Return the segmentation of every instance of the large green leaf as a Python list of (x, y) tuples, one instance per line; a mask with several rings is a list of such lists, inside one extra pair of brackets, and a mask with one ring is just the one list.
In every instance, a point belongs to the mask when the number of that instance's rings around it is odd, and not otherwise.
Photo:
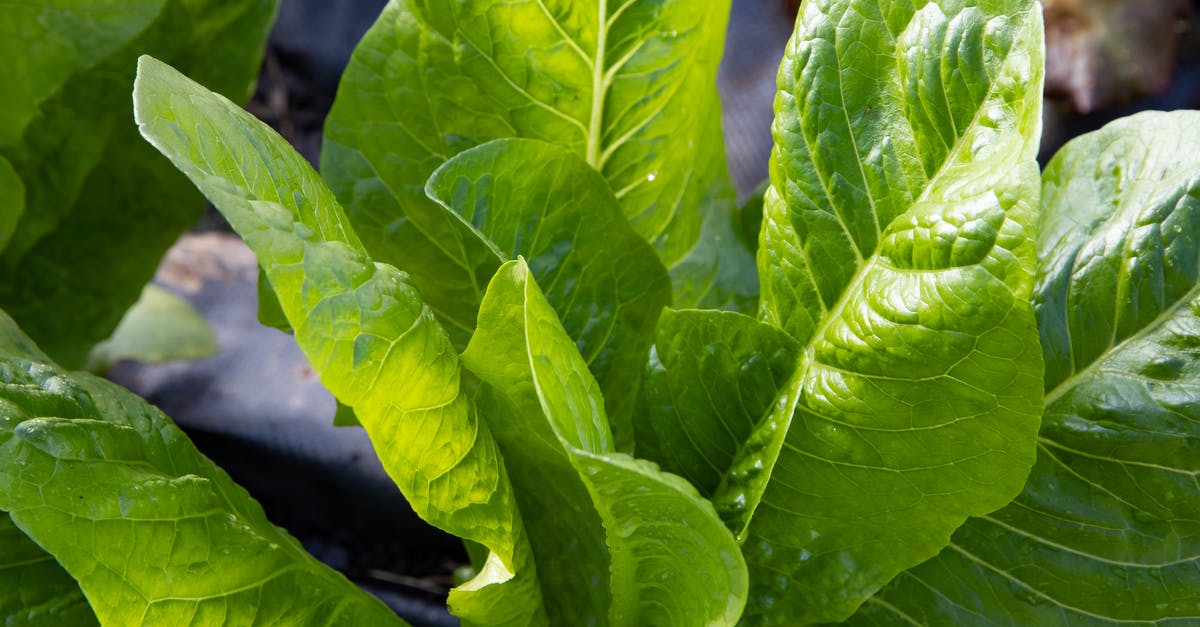
[(166, 0), (65, 0), (15, 1), (9, 0), (0, 14), (0, 55), (6, 60), (0, 67), (0, 84), (5, 86), (0, 93), (0, 146), (15, 144), (30, 121), (37, 116), (39, 106), (50, 97), (73, 75), (94, 65), (122, 46), (150, 24), (162, 8)]
[(1035, 296), (1046, 364), (1046, 404), (1036, 466), (1023, 493), (1013, 504), (989, 516), (973, 519), (955, 534), (953, 544), (934, 559), (901, 575), (856, 617), (856, 622), (890, 624), (906, 618), (921, 624), (1196, 624), (1200, 615), (1200, 315), (1200, 112), (1142, 113), (1070, 142), (1052, 161), (1043, 175), (1043, 225), (1039, 243), (1039, 281)]
[[(159, 259), (180, 233), (193, 225), (204, 204), (174, 168), (139, 138), (131, 121), (130, 93), (137, 56), (148, 52), (174, 61), (220, 92), (242, 99), (249, 93), (278, 0), (165, 0), (124, 3), (55, 1), (47, 3), (18, 3), (11, 15), (37, 22), (16, 39), (18, 49), (6, 57), (19, 66), (55, 72), (58, 79), (37, 88), (36, 113), (15, 142), (0, 141), (0, 156), (8, 157), (25, 186), (25, 211), (0, 259), (0, 303), (45, 350), (66, 366), (82, 367), (92, 345), (108, 336), (153, 273)], [(98, 34), (103, 25), (112, 33)], [(124, 35), (119, 44), (111, 37)]]
[[(296, 541), (267, 520), (260, 506), (213, 463), (202, 456), (166, 416), (129, 392), (91, 375), (66, 373), (35, 352), (8, 316), (0, 313), (0, 409), (0, 509), (8, 511), (17, 527), (53, 555), (79, 584), (102, 624), (126, 625), (247, 624), (403, 624), (387, 607), (314, 559)], [(71, 615), (88, 618), (67, 596), (58, 598)], [(48, 584), (66, 587), (55, 572), (39, 573)], [(31, 560), (42, 559), (38, 553), (27, 551)]]
[[(462, 243), (447, 247), (464, 253), (452, 253), (466, 268), (474, 256), (482, 261), (474, 273), (482, 294), (499, 264), (524, 255), (538, 284), (547, 286), (546, 296), (599, 383), (620, 449), (633, 450), (632, 412), (646, 356), (660, 311), (671, 301), (670, 279), (651, 247), (633, 231), (604, 179), (572, 152), (538, 140), (508, 139), (490, 142), (457, 155), (432, 174), (426, 192), (445, 209), (442, 218), (468, 227)], [(470, 249), (486, 251), (476, 255), (464, 252)]]
[(936, 555), (966, 518), (999, 509), (1019, 493), (1033, 461), (1041, 406), (1042, 366), (1031, 305), (1038, 189), (1035, 156), (1040, 127), (1043, 46), (1040, 7), (1033, 0), (913, 3), (845, 0), (805, 2), (779, 74), (771, 187), (766, 194), (759, 261), (763, 296), (761, 318), (789, 332), (803, 347), (796, 373), (771, 411), (745, 444), (716, 501), (742, 543), (752, 577), (747, 623), (770, 624), (840, 620), (900, 571)]
[(738, 313), (707, 310), (666, 310), (660, 320), (641, 398), (642, 413), (634, 425), (637, 429), (637, 455), (657, 462), (666, 470), (684, 476), (706, 496), (714, 493), (746, 438), (769, 409), (793, 373), (800, 355), (797, 342), (776, 328)]
[(479, 326), (463, 356), (463, 363), (486, 383), (479, 400), (509, 466), (540, 571), (554, 576), (541, 578), (552, 624), (671, 625), (731, 625), (744, 605), (747, 582), (745, 566), (734, 540), (713, 509), (686, 481), (660, 471), (655, 465), (615, 452), (598, 385), (522, 259), (501, 266), (482, 301)]
[(409, 272), (442, 319), (458, 327), (473, 328), (479, 300), (470, 265), (458, 259), (453, 231), (427, 217), (431, 209), (420, 190), (436, 167), (462, 150), (494, 139), (521, 137), (556, 143), (576, 153), (607, 179), (636, 231), (653, 244), (672, 274), (677, 304), (752, 308), (755, 289), (753, 259), (734, 231), (734, 197), (726, 170), (715, 82), (729, 6), (728, 0), (698, 3), (687, 0), (546, 0), (510, 2), (491, 0), (393, 0), (360, 44), (346, 72), (326, 128), (321, 168), (374, 255)]
[(451, 593), (451, 608), (469, 623), (524, 625), (545, 622), (532, 556), (501, 454), (485, 423), (478, 417), (451, 342), (402, 272), (369, 259), (337, 202), (308, 163), (274, 132), (241, 109), (152, 58), (141, 59), (135, 90), (136, 116), (143, 134), (200, 188), (256, 253), (307, 358), (330, 391), (352, 410), (369, 435), (383, 464), (418, 514), (434, 525), (491, 550), (481, 574)]
[(64, 625), (81, 626), (98, 624), (78, 585), (56, 561), (15, 526), (6, 513), (0, 513), (0, 616), (4, 617), (6, 624), (15, 627), (58, 627)]

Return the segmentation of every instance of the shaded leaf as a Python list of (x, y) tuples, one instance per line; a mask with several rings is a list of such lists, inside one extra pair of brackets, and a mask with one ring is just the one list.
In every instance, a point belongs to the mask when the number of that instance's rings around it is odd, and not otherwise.
[(784, 385), (790, 379), (799, 360), (798, 342), (776, 328), (737, 313), (706, 310), (666, 310), (660, 320), (641, 401), (644, 413), (638, 417), (637, 454), (661, 464), (663, 469), (685, 477), (705, 495), (712, 496), (732, 464), (740, 447), (774, 403)]
[(219, 348), (212, 327), (187, 301), (164, 289), (151, 284), (145, 287), (141, 297), (125, 315), (111, 337), (93, 348), (89, 361), (89, 370), (105, 370), (118, 361), (127, 359), (150, 363), (159, 363), (198, 359), (216, 354)]
[(58, 627), (62, 625), (97, 625), (96, 619), (74, 579), (47, 553), (15, 527), (6, 513), (0, 513), (0, 616), (4, 617), (7, 625), (15, 627)]
[(137, 55), (147, 52), (173, 60), (218, 91), (244, 99), (256, 75), (268, 28), (274, 17), (278, 0), (171, 0), (85, 3), (56, 1), (18, 4), (1, 19), (31, 20), (25, 32), (46, 32), (30, 41), (24, 34), (15, 38), (19, 49), (5, 57), (38, 86), (26, 95), (40, 98), (22, 135), (0, 143), (0, 155), (9, 160), (25, 186), (25, 211), (0, 259), (0, 303), (47, 352), (68, 367), (82, 367), (92, 345), (108, 337), (150, 278), (165, 250), (199, 217), (203, 201), (174, 169), (141, 140), (131, 122), (130, 92)]

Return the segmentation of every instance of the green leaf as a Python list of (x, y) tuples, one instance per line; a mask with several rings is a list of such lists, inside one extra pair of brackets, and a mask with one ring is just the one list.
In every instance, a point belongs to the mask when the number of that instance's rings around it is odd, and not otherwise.
[(9, 162), (4, 157), (0, 155), (0, 253), (2, 253), (12, 235), (24, 211), (24, 186)]
[(86, 374), (68, 374), (36, 354), (7, 315), (0, 315), (0, 401), (5, 420), (0, 426), (0, 509), (8, 511), (17, 527), (57, 559), (77, 581), (102, 624), (139, 625), (266, 622), (272, 624), (302, 624), (320, 621), (336, 624), (403, 624), (387, 607), (305, 553), (299, 543), (268, 521), (259, 505), (227, 475), (199, 453), (182, 432), (159, 411), (118, 386)]
[(111, 337), (95, 347), (89, 359), (89, 370), (105, 370), (118, 361), (127, 359), (151, 363), (200, 359), (216, 354), (219, 348), (212, 327), (187, 301), (164, 289), (151, 284), (143, 289), (142, 296), (126, 314)]
[(522, 259), (504, 264), (493, 279), (482, 304), (479, 327), (461, 359), (485, 384), (479, 399), (511, 471), (540, 571), (555, 575), (541, 579), (552, 624), (671, 625), (726, 625), (735, 623), (745, 601), (746, 569), (733, 538), (711, 507), (686, 481), (660, 471), (655, 465), (615, 452), (599, 387)]
[(73, 75), (89, 68), (118, 49), (150, 24), (162, 9), (166, 0), (94, 0), (84, 3), (73, 0), (46, 0), (39, 2), (8, 2), (0, 19), (0, 54), (7, 61), (0, 66), (0, 83), (6, 87), (0, 94), (0, 146), (16, 144), (27, 126), (38, 114), (38, 107), (49, 98)]
[(600, 385), (620, 450), (633, 450), (632, 414), (643, 367), (660, 311), (671, 302), (670, 278), (651, 248), (630, 228), (605, 180), (573, 153), (538, 140), (509, 139), (490, 142), (453, 157), (433, 174), (427, 185), (427, 194), (444, 208), (443, 218), (467, 226), (465, 241), (453, 248), (486, 250), (478, 255), (464, 254), (456, 258), (465, 264), (470, 256), (485, 260), (475, 273), (481, 295), (498, 265), (524, 255), (538, 284), (548, 286), (546, 296)]
[(1043, 223), (1039, 243), (1039, 281), (1035, 296), (1046, 364), (1046, 411), (1039, 440), (1038, 460), (1024, 491), (1010, 507), (971, 521), (955, 534), (953, 544), (936, 558), (903, 574), (855, 619), (859, 623), (890, 623), (903, 613), (922, 624), (1193, 624), (1200, 616), (1200, 410), (1195, 399), (1200, 377), (1200, 151), (1200, 112), (1154, 113), (1125, 118), (1069, 143), (1053, 159), (1043, 175)]
[(663, 469), (683, 476), (707, 496), (713, 495), (735, 458), (739, 448), (769, 409), (793, 373), (800, 355), (796, 340), (775, 328), (738, 313), (706, 310), (666, 310), (660, 320), (641, 401), (645, 413), (638, 420), (637, 454), (660, 464)]
[[(109, 336), (149, 279), (166, 249), (198, 219), (203, 201), (173, 168), (141, 140), (131, 122), (130, 94), (137, 55), (147, 53), (173, 60), (221, 93), (244, 99), (255, 78), (269, 25), (273, 20), (278, 0), (166, 0), (113, 3), (52, 1), (43, 4), (20, 3), (5, 15), (35, 21), (34, 33), (47, 29), (37, 43), (4, 56), (23, 73), (51, 72), (28, 97), (37, 96), (36, 110), (22, 135), (0, 143), (0, 155), (10, 161), (25, 186), (25, 211), (0, 259), (0, 303), (48, 353), (68, 367), (82, 367), (92, 346)], [(31, 41), (26, 35), (17, 35), (15, 42)]]
[(770, 180), (765, 180), (751, 192), (750, 196), (739, 210), (740, 218), (740, 228), (739, 233), (748, 248), (756, 252), (759, 245), (759, 238), (762, 231), (762, 223), (764, 211), (764, 198), (767, 190), (770, 186)]
[(259, 258), (304, 354), (331, 392), (352, 410), (369, 435), (384, 466), (419, 516), (444, 530), (487, 547), (491, 552), (476, 578), (451, 592), (450, 606), (465, 622), (520, 625), (545, 623), (533, 560), (498, 446), (477, 414), (450, 341), (405, 275), (391, 266), (371, 262), (335, 199), (306, 161), (273, 131), (241, 109), (152, 58), (141, 58), (134, 94), (137, 120), (144, 136), (175, 163), (211, 200)]
[(258, 299), (257, 315), (259, 323), (264, 326), (276, 329), (289, 334), (293, 332), (288, 321), (264, 271), (260, 267), (256, 286)]
[(554, 0), (531, 2), (393, 0), (359, 45), (346, 72), (326, 129), (321, 168), (374, 255), (407, 271), (440, 317), (449, 324), (471, 329), (479, 299), (472, 276), (476, 266), (459, 260), (454, 231), (427, 217), (430, 210), (420, 188), (437, 166), (461, 151), (494, 139), (521, 137), (556, 143), (580, 156), (609, 182), (636, 231), (655, 247), (672, 276), (677, 304), (752, 309), (755, 293), (753, 260), (735, 232), (736, 206), (725, 163), (715, 78), (729, 9), (729, 0), (699, 3), (682, 0)]
[(97, 621), (79, 587), (66, 571), (47, 553), (16, 528), (6, 513), (0, 513), (0, 616), (5, 617), (6, 625), (25, 627), (58, 627), (64, 625), (96, 625)]
[(747, 441), (716, 500), (742, 544), (752, 577), (747, 624), (793, 624), (843, 619), (899, 572), (937, 554), (967, 517), (997, 510), (1019, 493), (1035, 457), (1035, 438), (1041, 411), (1042, 366), (1031, 305), (1038, 191), (1035, 158), (1040, 126), (1043, 47), (1040, 6), (1035, 2), (943, 0), (922, 5), (847, 0), (805, 3), (781, 67), (774, 128), (776, 142), (759, 255), (763, 319), (790, 333), (803, 346), (798, 367), (772, 410)]

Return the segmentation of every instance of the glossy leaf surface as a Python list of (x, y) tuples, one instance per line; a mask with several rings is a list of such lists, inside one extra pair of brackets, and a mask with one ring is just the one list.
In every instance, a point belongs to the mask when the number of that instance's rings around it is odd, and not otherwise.
[(781, 67), (773, 132), (776, 140), (759, 253), (763, 320), (791, 334), (803, 347), (798, 366), (774, 409), (748, 439), (717, 497), (718, 508), (741, 540), (752, 578), (747, 624), (792, 624), (843, 619), (897, 573), (938, 553), (965, 518), (999, 509), (1019, 493), (1033, 461), (1041, 406), (1042, 366), (1031, 305), (1038, 190), (1035, 157), (1041, 114), (1042, 40), (1040, 9), (1035, 2), (945, 0), (923, 4), (842, 0), (805, 2)]
[(1197, 403), (1200, 372), (1200, 184), (1200, 113), (1143, 113), (1113, 123), (1062, 148), (1043, 175), (1043, 227), (1039, 242), (1039, 281), (1035, 296), (1046, 364), (1046, 410), (1038, 446), (1038, 460), (1024, 491), (1013, 504), (986, 517), (973, 519), (955, 534), (953, 544), (936, 558), (901, 575), (854, 619), (857, 624), (887, 624), (909, 620), (928, 625), (987, 624), (1193, 624), (1200, 619), (1200, 408)]
[[(222, 623), (307, 624), (319, 620), (328, 624), (403, 624), (387, 607), (308, 555), (295, 540), (269, 522), (258, 505), (220, 469), (203, 457), (166, 416), (129, 392), (90, 375), (65, 373), (37, 352), (6, 315), (0, 314), (0, 408), (0, 509), (7, 510), (18, 528), (52, 554), (77, 581), (102, 624), (142, 625)], [(88, 619), (67, 597), (57, 597), (67, 618)], [(54, 572), (39, 573), (46, 583), (66, 587)], [(32, 561), (43, 557), (29, 550)]]
[(486, 383), (479, 402), (506, 457), (538, 561), (539, 572), (555, 574), (542, 580), (552, 624), (667, 625), (728, 625), (736, 621), (745, 600), (746, 572), (737, 545), (710, 505), (683, 479), (663, 472), (652, 464), (616, 452), (604, 409), (599, 387), (522, 259), (501, 266), (482, 303), (479, 328), (463, 355), (463, 362)]
[(445, 208), (442, 218), (468, 227), (455, 258), (466, 266), (472, 256), (482, 260), (474, 275), (481, 295), (499, 264), (524, 255), (538, 284), (547, 286), (546, 296), (598, 382), (621, 450), (632, 450), (632, 414), (644, 362), (659, 314), (671, 297), (670, 279), (651, 247), (631, 229), (606, 181), (572, 152), (538, 140), (511, 139), (493, 141), (455, 156), (435, 172), (427, 184), (427, 194)]
[(450, 607), (468, 623), (525, 625), (545, 622), (532, 556), (500, 452), (465, 385), (454, 348), (405, 275), (391, 266), (371, 262), (337, 202), (307, 162), (273, 131), (236, 106), (154, 59), (142, 58), (135, 90), (136, 114), (142, 133), (203, 191), (257, 255), (310, 364), (340, 402), (350, 407), (369, 435), (384, 466), (417, 513), (432, 524), (491, 550), (478, 576), (451, 592)]
[(493, 139), (523, 137), (555, 143), (577, 154), (608, 181), (635, 230), (654, 246), (673, 276), (676, 304), (752, 308), (754, 295), (753, 260), (736, 236), (734, 195), (726, 170), (715, 81), (729, 7), (729, 2), (570, 0), (496, 2), (489, 0), (393, 0), (360, 44), (346, 72), (326, 129), (321, 168), (374, 255), (407, 271), (442, 319), (457, 327), (473, 328), (479, 300), (472, 277), (473, 266), (456, 257), (454, 231), (426, 218), (430, 208), (420, 189), (433, 170), (457, 153)]

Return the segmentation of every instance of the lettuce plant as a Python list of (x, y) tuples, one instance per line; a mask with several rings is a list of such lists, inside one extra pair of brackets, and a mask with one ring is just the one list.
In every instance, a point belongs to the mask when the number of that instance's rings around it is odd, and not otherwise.
[[(370, 436), (386, 469), (421, 517), (467, 541), (477, 574), (450, 594), (450, 608), (467, 624), (745, 625), (1188, 622), (1200, 615), (1200, 487), (1197, 478), (1196, 310), (1200, 279), (1200, 116), (1193, 112), (1138, 115), (1072, 142), (1038, 175), (1043, 53), (1040, 6), (1034, 0), (806, 1), (780, 69), (772, 163), (757, 246), (744, 243), (724, 172), (713, 77), (728, 3), (565, 1), (527, 2), (393, 0), (354, 54), (329, 122), (321, 177), (279, 137), (238, 107), (158, 60), (142, 57), (133, 96), (140, 131), (219, 208), (258, 256), (280, 312), (322, 380)], [(103, 622), (388, 622), (379, 606), (306, 558), (160, 416), (110, 386), (50, 366), (10, 324), (6, 328), (0, 396), (12, 415), (0, 432), (0, 510), (77, 581)], [(214, 573), (217, 566), (238, 576), (231, 585)]]

